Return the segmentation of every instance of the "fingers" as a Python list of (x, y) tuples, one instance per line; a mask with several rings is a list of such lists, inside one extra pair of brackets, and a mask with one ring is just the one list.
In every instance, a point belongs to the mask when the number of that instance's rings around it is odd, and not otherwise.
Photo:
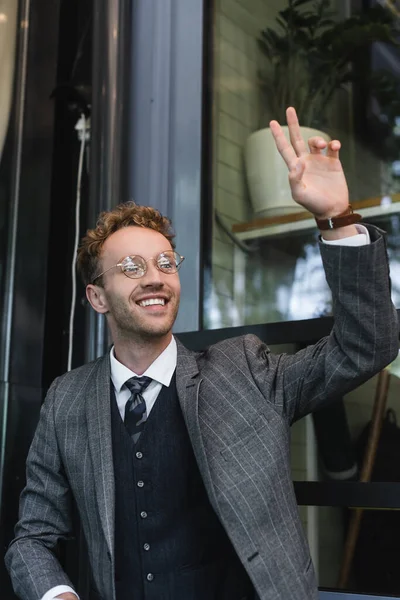
[(290, 171), (294, 169), (297, 161), (297, 156), (291, 144), (290, 144), (285, 136), (281, 127), (277, 121), (270, 121), (270, 128), (274, 138), (277, 148), (284, 160)]
[(341, 143), (337, 140), (333, 140), (328, 143), (328, 142), (321, 137), (315, 136), (308, 140), (309, 149), (311, 154), (319, 154), (326, 149), (326, 156), (338, 159), (339, 157), (339, 151), (341, 147)]
[(339, 140), (333, 140), (328, 144), (327, 155), (329, 157), (339, 159), (339, 152), (341, 148), (341, 144)]
[(332, 158), (338, 159), (341, 146), (339, 140), (332, 140), (329, 143), (320, 136), (314, 136), (308, 140), (308, 147), (302, 137), (299, 123), (296, 111), (293, 107), (289, 107), (286, 112), (290, 140), (290, 144), (284, 134), (282, 128), (277, 121), (271, 121), (270, 126), (277, 148), (289, 169), (290, 172), (294, 171), (298, 159), (307, 156), (309, 152), (312, 154), (321, 154), (322, 151), (326, 150), (326, 156)]
[(293, 147), (298, 157), (308, 154), (308, 150), (306, 145), (302, 137), (299, 123), (296, 111), (293, 107), (289, 107), (286, 111), (286, 115), (289, 132), (290, 140)]
[(326, 148), (328, 144), (322, 137), (318, 136), (314, 136), (314, 137), (309, 138), (308, 143), (309, 149), (311, 154), (320, 154), (322, 150)]

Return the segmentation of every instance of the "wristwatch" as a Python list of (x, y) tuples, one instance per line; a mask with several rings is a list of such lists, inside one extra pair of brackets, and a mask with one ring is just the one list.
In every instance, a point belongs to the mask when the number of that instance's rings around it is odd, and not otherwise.
[(339, 228), (357, 223), (362, 220), (362, 216), (358, 213), (354, 213), (352, 206), (349, 204), (345, 211), (333, 217), (325, 219), (321, 219), (315, 218), (316, 223), (318, 228), (323, 231), (326, 230), (330, 230)]

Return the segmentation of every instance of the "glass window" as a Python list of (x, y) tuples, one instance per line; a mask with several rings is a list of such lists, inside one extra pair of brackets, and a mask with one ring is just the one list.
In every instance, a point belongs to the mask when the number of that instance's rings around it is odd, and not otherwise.
[(307, 535), (318, 583), (321, 588), (372, 594), (395, 595), (397, 598), (400, 593), (400, 575), (397, 564), (400, 540), (397, 542), (400, 525), (400, 512), (375, 509), (365, 510), (361, 513), (360, 529), (356, 538), (354, 552), (350, 558), (346, 550), (351, 520), (354, 516), (354, 509), (325, 506), (301, 506), (300, 511), (303, 526)]
[(214, 4), (212, 141), (209, 166), (212, 172), (214, 226), (209, 251), (210, 276), (206, 277), (204, 327), (211, 329), (222, 327), (313, 318), (331, 314), (331, 296), (325, 280), (318, 248), (318, 235), (313, 218), (292, 201), (287, 181), (287, 169), (274, 147), (268, 125), (271, 118), (283, 121), (285, 106), (297, 107), (306, 140), (317, 131), (325, 137), (341, 139), (342, 145), (341, 158), (348, 182), (352, 206), (363, 214), (364, 220), (387, 230), (394, 303), (400, 307), (400, 54), (392, 42), (398, 22), (397, 3), (371, 0), (364, 2), (297, 0), (216, 0)]

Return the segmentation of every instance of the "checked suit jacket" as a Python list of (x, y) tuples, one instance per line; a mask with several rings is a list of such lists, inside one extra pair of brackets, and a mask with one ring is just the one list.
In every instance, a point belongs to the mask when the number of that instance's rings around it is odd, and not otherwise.
[[(363, 247), (351, 247), (322, 245), (321, 250), (327, 279), (332, 291), (335, 322), (331, 335), (293, 355), (274, 355), (256, 336), (248, 335), (223, 341), (200, 353), (191, 352), (179, 343), (176, 376), (178, 395), (192, 445), (209, 498), (252, 581), (260, 600), (308, 600), (317, 598), (317, 586), (307, 544), (299, 517), (291, 479), (290, 458), (290, 424), (325, 403), (353, 389), (382, 369), (398, 355), (398, 328), (396, 312), (391, 302), (389, 275), (384, 234), (370, 225), (371, 244)], [(21, 496), (20, 520), (16, 527), (16, 535), (7, 552), (6, 561), (16, 592), (22, 600), (38, 600), (53, 586), (71, 583), (56, 558), (57, 541), (71, 536), (71, 497), (76, 501), (86, 539), (93, 578), (102, 600), (114, 600), (114, 486), (110, 412), (110, 364), (108, 355), (58, 378), (48, 392), (27, 461), (27, 485)]]

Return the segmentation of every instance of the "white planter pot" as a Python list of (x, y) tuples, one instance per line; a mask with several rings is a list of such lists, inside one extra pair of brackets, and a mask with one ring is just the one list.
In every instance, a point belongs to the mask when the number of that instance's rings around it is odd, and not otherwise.
[[(288, 168), (278, 151), (270, 128), (265, 128), (250, 135), (246, 140), (244, 152), (246, 175), (253, 209), (257, 217), (282, 215), (305, 210), (292, 199), (288, 178)], [(330, 141), (330, 137), (324, 132), (312, 128), (300, 127), (303, 138), (306, 142), (311, 136), (322, 136), (326, 141)], [(289, 140), (288, 126), (281, 127)]]

